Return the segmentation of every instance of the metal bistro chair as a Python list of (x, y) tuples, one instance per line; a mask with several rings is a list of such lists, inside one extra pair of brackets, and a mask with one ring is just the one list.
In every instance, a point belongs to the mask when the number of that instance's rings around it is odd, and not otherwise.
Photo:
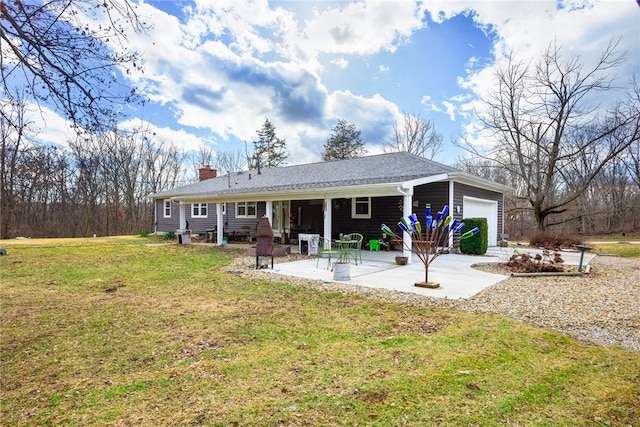
[(358, 258), (362, 264), (362, 255), (361, 251), (363, 239), (363, 235), (358, 233), (351, 233), (349, 234), (343, 235), (342, 240), (345, 241), (351, 241), (355, 242), (350, 246), (350, 254), (355, 261), (356, 266), (358, 263)]
[(319, 261), (321, 257), (326, 257), (328, 260), (327, 269), (330, 269), (332, 264), (331, 259), (332, 261), (332, 256), (340, 257), (340, 251), (335, 246), (333, 242), (329, 239), (324, 238), (320, 238), (317, 244), (318, 250), (318, 254), (317, 258), (316, 267), (318, 267)]

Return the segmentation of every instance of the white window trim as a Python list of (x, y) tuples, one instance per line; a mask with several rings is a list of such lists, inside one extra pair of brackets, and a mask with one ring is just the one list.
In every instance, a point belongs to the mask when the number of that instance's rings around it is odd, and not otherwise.
[[(357, 214), (356, 207), (357, 202), (356, 204), (357, 199), (363, 199), (366, 197), (353, 197), (351, 203), (351, 208), (352, 206), (351, 213), (352, 219), (371, 219), (371, 197), (367, 197), (367, 213), (365, 214)], [(359, 204), (363, 204), (365, 202), (360, 200)]]
[[(163, 202), (163, 217), (166, 218), (171, 218), (172, 212), (172, 201), (169, 199), (164, 199)], [(168, 216), (167, 213), (167, 209), (168, 211)]]
[[(191, 217), (194, 218), (208, 218), (208, 211), (209, 211), (207, 203), (192, 203), (191, 210)], [(206, 213), (203, 215), (201, 214), (203, 205), (205, 208)], [(198, 209), (198, 214), (194, 214), (194, 212), (197, 205)]]
[[(243, 201), (239, 202), (236, 202), (236, 218), (257, 218), (257, 203), (254, 201)], [(247, 215), (247, 213), (249, 206), (253, 206), (255, 214), (251, 215)], [(243, 215), (239, 214), (239, 209), (240, 205), (244, 205), (245, 214)]]

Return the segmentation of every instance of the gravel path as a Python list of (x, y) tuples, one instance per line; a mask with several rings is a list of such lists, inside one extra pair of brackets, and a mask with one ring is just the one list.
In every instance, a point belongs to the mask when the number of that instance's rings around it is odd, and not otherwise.
[[(255, 270), (255, 258), (239, 257), (226, 270), (243, 276), (248, 275), (297, 284), (304, 287), (362, 295), (381, 300), (405, 303), (420, 306), (434, 306), (451, 308), (469, 312), (496, 313), (531, 323), (537, 326), (560, 332), (585, 342), (606, 346), (617, 345), (631, 351), (640, 351), (640, 260), (633, 260), (616, 257), (598, 256), (592, 261), (590, 274), (579, 277), (556, 276), (546, 277), (510, 277), (467, 299), (452, 300), (427, 297), (415, 294), (337, 283), (324, 283), (320, 280), (301, 279)], [(293, 255), (287, 258), (279, 258), (276, 262), (295, 260)], [(478, 269), (491, 269), (496, 267), (485, 265)]]

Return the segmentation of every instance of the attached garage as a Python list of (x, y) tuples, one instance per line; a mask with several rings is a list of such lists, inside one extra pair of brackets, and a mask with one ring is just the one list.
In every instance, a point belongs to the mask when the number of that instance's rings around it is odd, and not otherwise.
[(498, 226), (498, 201), (483, 199), (467, 196), (463, 196), (463, 218), (486, 218), (488, 225), (488, 246), (497, 246)]

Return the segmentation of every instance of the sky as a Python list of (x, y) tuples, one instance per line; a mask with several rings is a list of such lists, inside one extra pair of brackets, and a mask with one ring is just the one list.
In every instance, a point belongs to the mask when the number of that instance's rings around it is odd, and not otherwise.
[[(636, 0), (568, 0), (562, 1), (456, 0), (415, 2), (402, 0), (340, 1), (195, 0), (191, 1), (144, 0), (137, 3), (139, 17), (151, 27), (145, 32), (128, 34), (129, 48), (142, 54), (144, 73), (130, 73), (128, 82), (142, 88), (151, 101), (131, 111), (132, 117), (120, 127), (127, 128), (145, 124), (155, 130), (158, 141), (173, 143), (188, 152), (196, 152), (203, 144), (216, 152), (245, 152), (245, 143), (251, 144), (266, 118), (275, 126), (277, 135), (286, 141), (289, 165), (320, 161), (324, 144), (340, 118), (359, 128), (368, 155), (382, 153), (382, 143), (391, 136), (394, 122), (402, 119), (402, 113), (421, 114), (443, 137), (444, 149), (434, 159), (450, 165), (466, 153), (452, 142), (464, 135), (478, 143), (488, 143), (479, 128), (474, 110), (482, 107), (481, 100), (494, 87), (494, 70), (512, 53), (527, 61), (536, 61), (550, 43), (557, 42), (566, 58), (577, 56), (588, 66), (611, 41), (617, 41), (627, 60), (618, 71), (619, 87), (628, 86), (631, 76), (640, 69), (640, 8)], [(47, 139), (62, 143), (70, 133), (63, 120), (48, 111), (43, 129)], [(620, 91), (612, 91), (602, 98), (602, 108), (622, 97)]]

